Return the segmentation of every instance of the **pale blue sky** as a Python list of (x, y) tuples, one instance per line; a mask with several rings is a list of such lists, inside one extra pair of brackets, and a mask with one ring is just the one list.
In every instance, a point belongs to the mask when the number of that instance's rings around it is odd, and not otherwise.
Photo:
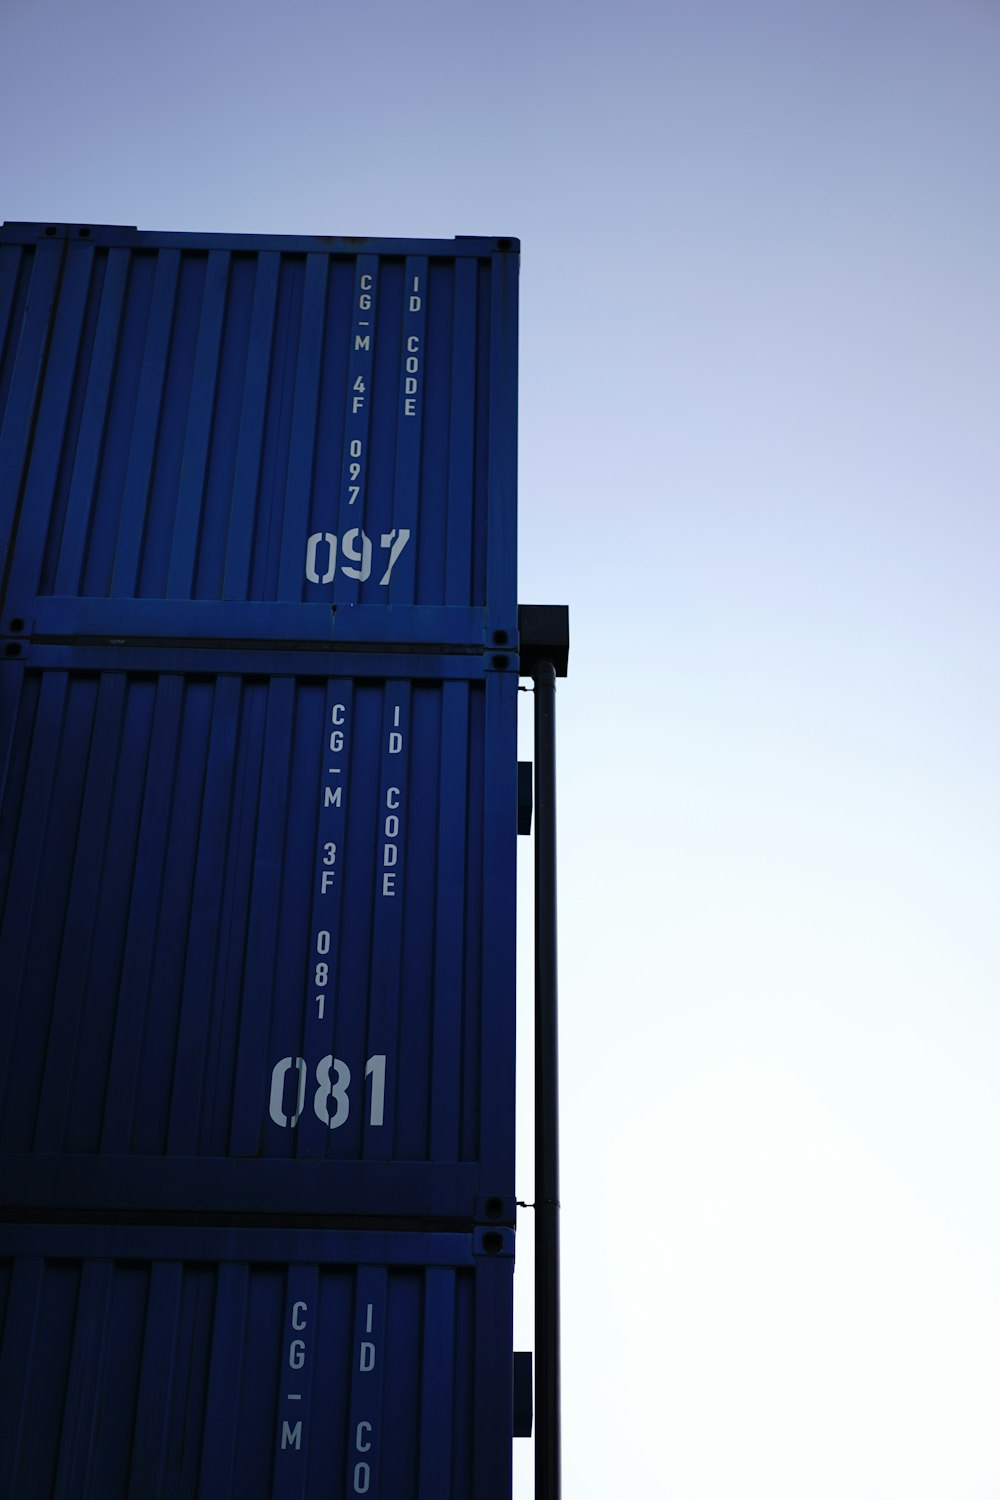
[[(1000, 999), (998, 982), (1000, 395), (1000, 6), (993, 0), (623, 0), (617, 4), (306, 3), (6, 0), (0, 15), (0, 218), (128, 223), (158, 229), (402, 235), (509, 234), (522, 238), (521, 598), (572, 607), (571, 677), (560, 689), (566, 1496), (637, 1495), (685, 1500), (995, 1500), (1000, 1490), (1000, 1204)], [(531, 1495), (528, 1445), (518, 1445), (517, 1500)], [(530, 1287), (521, 1286), (519, 1343), (530, 1344)], [(527, 1149), (519, 1196), (533, 1195)]]

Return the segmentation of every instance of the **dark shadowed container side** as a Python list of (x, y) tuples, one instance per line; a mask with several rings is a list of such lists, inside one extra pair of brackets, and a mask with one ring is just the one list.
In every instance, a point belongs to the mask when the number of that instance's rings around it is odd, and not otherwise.
[[(514, 938), (517, 670), (474, 655), (451, 658), (452, 677), (384, 675), (400, 664), (370, 653), (350, 660), (348, 675), (330, 675), (331, 658), (258, 653), (277, 673), (211, 669), (218, 653), (179, 650), (169, 671), (165, 646), (118, 655), (111, 649), (29, 646), (25, 658), (0, 661), (0, 1200), (13, 1207), (74, 1206), (513, 1218)], [(416, 672), (440, 673), (443, 658), (413, 659)]]
[[(130, 601), (300, 603), (331, 605), (472, 607), (481, 612), (478, 641), (516, 634), (515, 557), (517, 242), (490, 240), (414, 241), (156, 234), (98, 226), (7, 225), (0, 229), (0, 537), (13, 539), (0, 576), (1, 615), (45, 628), (51, 599), (103, 601), (107, 634), (115, 634), (115, 609)], [(285, 616), (292, 634), (313, 628), (315, 616)]]
[(469, 1235), (79, 1226), (5, 1225), (0, 1234), (0, 1494), (38, 1499), (155, 1497), (159, 1500), (286, 1500), (321, 1494), (325, 1500), (510, 1500), (512, 1420), (512, 1231), (495, 1229)]

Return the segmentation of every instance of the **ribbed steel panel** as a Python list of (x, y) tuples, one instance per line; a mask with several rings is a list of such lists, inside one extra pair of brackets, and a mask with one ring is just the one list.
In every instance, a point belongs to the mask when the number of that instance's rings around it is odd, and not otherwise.
[(0, 1494), (22, 1497), (389, 1497), (393, 1500), (508, 1500), (510, 1485), (513, 1171), (517, 619), (515, 568), (517, 242), (508, 240), (398, 241), (150, 234), (112, 226), (7, 225), (0, 230), (0, 1368)]
[(13, 1208), (62, 1206), (513, 1219), (515, 747), (516, 672), (479, 656), (404, 658), (409, 675), (395, 676), (401, 660), (364, 652), (344, 662), (311, 652), (242, 654), (146, 648), (31, 647), (23, 657), (0, 660), (0, 1201)]
[[(294, 637), (327, 639), (333, 630), (330, 608), (399, 610), (397, 639), (407, 639), (405, 616), (414, 605), (474, 610), (478, 642), (516, 633), (515, 541), (517, 242), (512, 240), (423, 241), (154, 234), (124, 228), (10, 224), (0, 230), (0, 539), (14, 538), (0, 574), (3, 629), (18, 618), (29, 632), (57, 635), (69, 616), (50, 601), (88, 599), (102, 635), (128, 634), (126, 603), (201, 601), (205, 620), (223, 600), (323, 606), (281, 618)], [(188, 633), (184, 611), (174, 611), (166, 635)], [(218, 618), (243, 631), (233, 612)]]
[(338, 1500), (509, 1500), (511, 1477), (511, 1232), (496, 1229), (467, 1236), (267, 1230), (155, 1229), (28, 1225), (0, 1227), (0, 1494), (26, 1500)]

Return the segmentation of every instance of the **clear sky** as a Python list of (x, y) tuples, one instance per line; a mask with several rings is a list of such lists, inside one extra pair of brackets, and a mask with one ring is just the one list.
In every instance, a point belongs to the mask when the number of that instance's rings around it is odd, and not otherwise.
[[(1000, 815), (1000, 505), (1000, 4), (995, 0), (627, 0), (612, 4), (261, 0), (5, 0), (0, 13), (0, 218), (132, 223), (144, 228), (397, 235), (499, 234), (522, 238), (521, 599), (571, 606), (571, 675), (559, 691), (562, 993), (565, 1493), (574, 1500), (995, 1500), (1000, 1493), (1000, 945), (997, 934)], [(521, 1225), (517, 1343), (530, 1347), (530, 1223)], [(533, 1196), (527, 1089), (519, 1196)], [(518, 1444), (517, 1500), (531, 1496), (530, 1444)], [(530, 915), (525, 906), (524, 1021), (530, 1019)]]

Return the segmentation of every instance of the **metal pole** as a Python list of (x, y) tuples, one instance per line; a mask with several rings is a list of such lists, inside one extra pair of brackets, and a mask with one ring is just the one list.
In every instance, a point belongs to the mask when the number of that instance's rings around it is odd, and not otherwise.
[(559, 1177), (556, 844), (555, 727), (556, 670), (552, 662), (543, 659), (534, 667), (535, 861), (535, 1201), (536, 1224), (535, 1287), (536, 1412), (535, 1419), (535, 1500), (561, 1500)]

